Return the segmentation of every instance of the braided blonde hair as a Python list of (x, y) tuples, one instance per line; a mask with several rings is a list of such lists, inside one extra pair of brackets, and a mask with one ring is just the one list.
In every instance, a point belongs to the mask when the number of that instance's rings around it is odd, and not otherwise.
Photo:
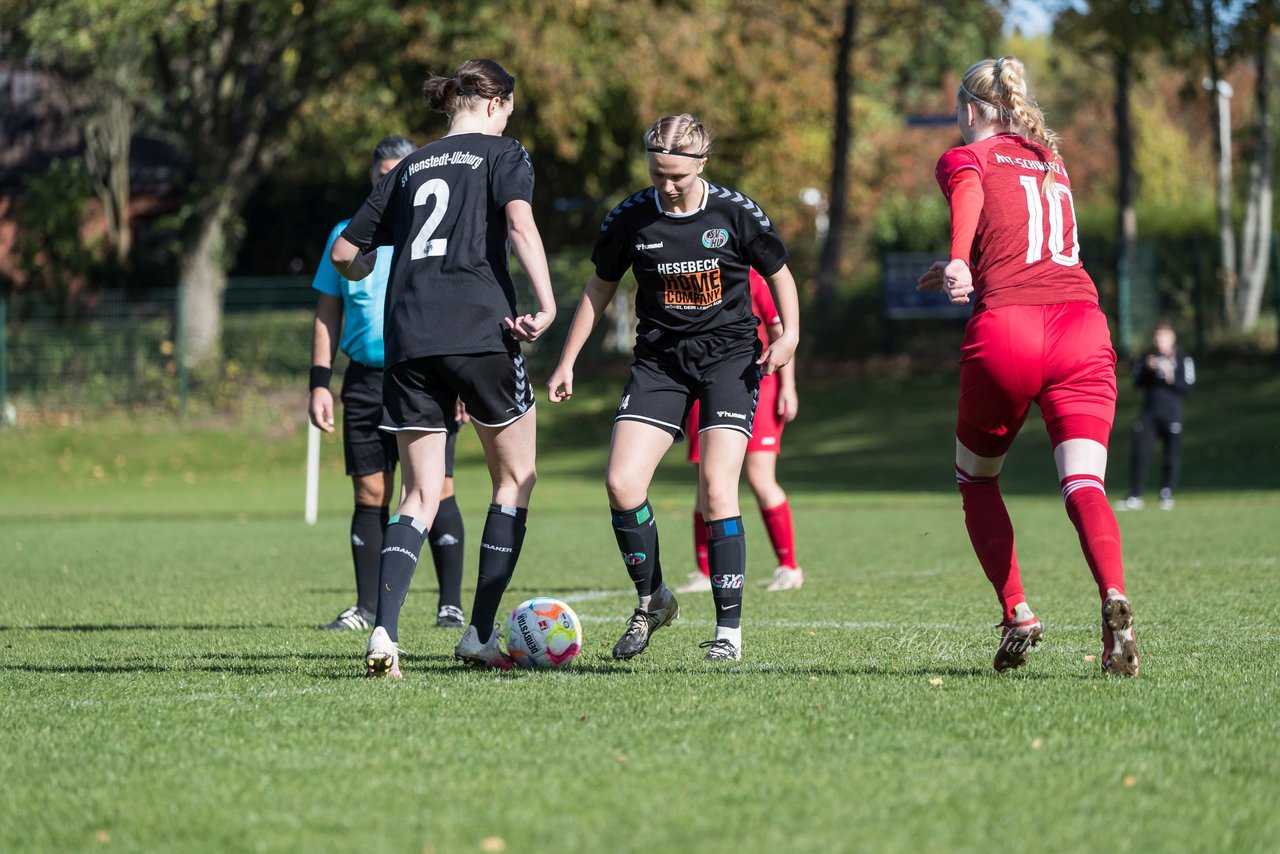
[(1061, 137), (1046, 125), (1043, 112), (1027, 92), (1025, 65), (1014, 56), (1005, 56), (998, 59), (983, 59), (969, 68), (962, 79), (957, 96), (959, 102), (973, 105), (982, 121), (1008, 127), (1015, 132), (1039, 142), (1052, 153), (1053, 157), (1050, 169), (1045, 174), (1044, 189), (1055, 180), (1053, 166), (1061, 161), (1060, 149)]
[(655, 121), (645, 133), (644, 140), (647, 149), (664, 149), (676, 152), (687, 152), (705, 156), (710, 153), (712, 137), (700, 120), (687, 113), (677, 115), (669, 115)]

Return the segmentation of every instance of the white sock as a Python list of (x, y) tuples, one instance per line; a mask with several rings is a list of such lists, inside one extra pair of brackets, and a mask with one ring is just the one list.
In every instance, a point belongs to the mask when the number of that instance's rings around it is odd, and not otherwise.
[(648, 596), (638, 596), (638, 608), (649, 612), (653, 600), (661, 598), (665, 600), (667, 597), (661, 595), (666, 588), (665, 581)]
[(733, 628), (716, 626), (716, 640), (727, 639), (731, 641), (736, 648), (742, 649), (741, 628)]

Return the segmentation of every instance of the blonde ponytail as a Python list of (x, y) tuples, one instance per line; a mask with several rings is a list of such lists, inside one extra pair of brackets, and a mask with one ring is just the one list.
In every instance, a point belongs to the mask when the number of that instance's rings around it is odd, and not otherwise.
[(1061, 137), (1046, 125), (1044, 113), (1027, 92), (1025, 67), (1021, 60), (1012, 56), (1005, 56), (998, 59), (985, 59), (971, 66), (966, 72), (959, 89), (958, 98), (963, 102), (973, 104), (983, 121), (1007, 126), (1013, 131), (1039, 142), (1053, 154), (1050, 169), (1046, 171), (1042, 188), (1045, 192), (1054, 181), (1055, 169), (1061, 161), (1060, 149)]

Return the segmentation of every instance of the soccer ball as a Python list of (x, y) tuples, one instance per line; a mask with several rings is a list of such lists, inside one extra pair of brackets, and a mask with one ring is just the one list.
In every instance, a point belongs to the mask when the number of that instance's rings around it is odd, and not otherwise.
[(569, 663), (582, 650), (583, 630), (578, 617), (566, 603), (553, 598), (537, 597), (523, 602), (515, 608), (504, 624), (502, 632), (508, 654), (518, 666), (529, 668), (560, 667)]

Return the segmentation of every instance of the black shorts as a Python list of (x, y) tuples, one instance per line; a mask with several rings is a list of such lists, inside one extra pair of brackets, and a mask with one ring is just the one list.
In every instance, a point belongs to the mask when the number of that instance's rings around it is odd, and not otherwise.
[(679, 439), (694, 401), (700, 402), (700, 432), (715, 428), (731, 428), (751, 436), (761, 373), (756, 361), (762, 352), (759, 340), (753, 333), (749, 339), (705, 335), (664, 343), (639, 342), (635, 349), (635, 360), (614, 421), (633, 420), (651, 424)]
[(383, 370), (351, 360), (344, 374), (340, 395), (343, 408), (343, 445), (347, 475), (355, 477), (394, 470), (398, 460), (397, 444), (394, 436), (378, 429), (384, 420), (383, 399)]
[(427, 356), (397, 364), (385, 373), (383, 399), (387, 415), (380, 429), (391, 432), (411, 431), (438, 432), (447, 430), (454, 420), (456, 401), (461, 398), (472, 421), (484, 427), (501, 427), (516, 421), (533, 408), (534, 400), (532, 387), (524, 359), (513, 342), (513, 350), (503, 353)]

